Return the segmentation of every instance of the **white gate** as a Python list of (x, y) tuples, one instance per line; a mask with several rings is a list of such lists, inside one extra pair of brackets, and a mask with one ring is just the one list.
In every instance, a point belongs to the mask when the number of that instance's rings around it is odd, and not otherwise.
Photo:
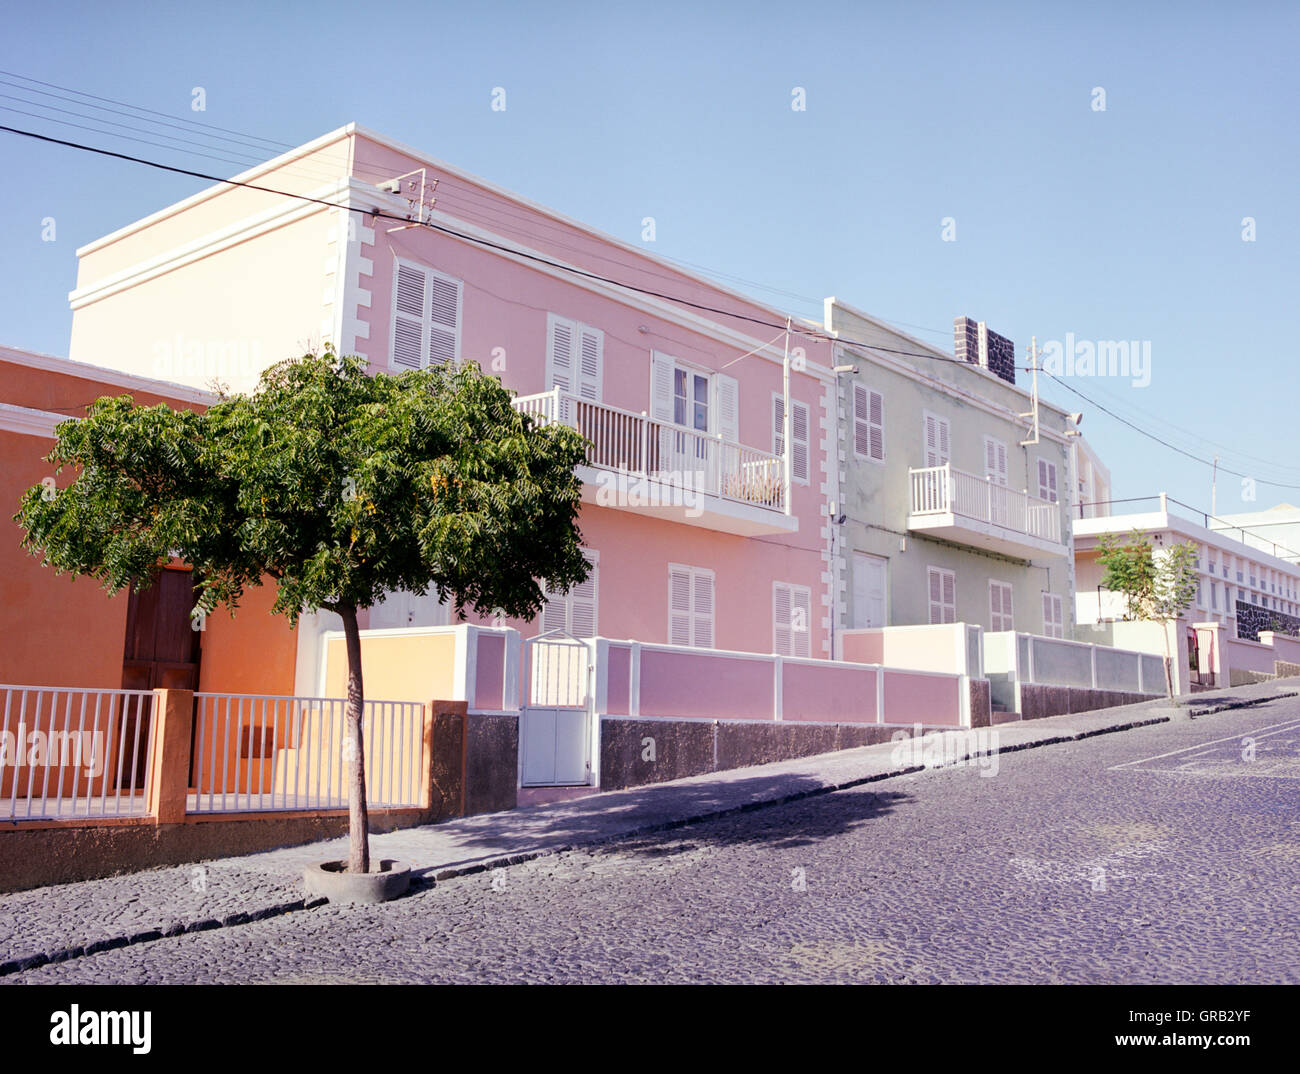
[(591, 655), (587, 644), (561, 630), (554, 630), (525, 641), (525, 658), (528, 671), (528, 699), (522, 710), (520, 722), (521, 781), (523, 786), (587, 786), (591, 779), (592, 717), (590, 701)]

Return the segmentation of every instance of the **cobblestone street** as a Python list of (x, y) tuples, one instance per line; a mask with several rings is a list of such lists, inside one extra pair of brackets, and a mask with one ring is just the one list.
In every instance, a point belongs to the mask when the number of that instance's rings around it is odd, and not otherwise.
[[(376, 907), (317, 907), (251, 923), (100, 952), (8, 976), (4, 983), (479, 982), (831, 982), (1300, 983), (1300, 703), (1293, 697), (1251, 708), (1000, 756), (995, 776), (974, 766), (916, 773), (789, 804), (421, 887), (398, 902)], [(241, 873), (212, 870), (211, 898), (233, 902), (221, 885), (239, 882)], [(186, 885), (187, 869), (165, 873)]]

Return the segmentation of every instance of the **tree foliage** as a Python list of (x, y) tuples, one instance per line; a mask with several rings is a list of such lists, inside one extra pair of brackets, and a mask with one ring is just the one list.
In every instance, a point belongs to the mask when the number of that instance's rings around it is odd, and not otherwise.
[[(543, 607), (543, 585), (561, 592), (584, 580), (589, 572), (576, 522), (582, 486), (573, 469), (586, 459), (586, 441), (560, 425), (542, 426), (512, 407), (510, 393), (472, 365), (370, 376), (364, 358), (336, 356), (328, 350), (268, 368), (254, 393), (222, 398), (204, 412), (134, 405), (129, 396), (98, 399), (80, 420), (61, 423), (48, 462), (77, 471), (75, 482), (51, 496), (40, 485), (25, 492), (15, 518), (25, 530), (24, 546), (57, 571), (94, 577), (110, 592), (148, 584), (161, 566), (176, 556), (193, 568), (204, 614), (223, 604), (233, 612), (245, 590), (272, 577), (278, 590), (273, 609), (295, 623), (303, 610), (325, 609), (341, 614), (350, 643), (356, 639), (356, 612), (399, 590), (421, 592), (431, 587), (462, 616), (470, 609), (531, 620)], [(359, 667), (350, 658), (349, 707), (359, 725), (362, 693)]]

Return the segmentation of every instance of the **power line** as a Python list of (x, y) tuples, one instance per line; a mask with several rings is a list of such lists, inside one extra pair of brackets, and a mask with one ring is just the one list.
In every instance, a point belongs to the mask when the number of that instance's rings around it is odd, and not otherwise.
[[(1175, 445), (1167, 441), (1125, 418), (1099, 403), (1060, 378), (1040, 368), (1039, 372), (1049, 377), (1083, 400), (1130, 428), (1144, 436), (1181, 455), (1207, 466), (1212, 466), (1213, 462)], [(1300, 485), (1287, 484), (1265, 480), (1232, 470), (1220, 464), (1219, 469), (1225, 473), (1255, 481), (1258, 483), (1289, 490), (1300, 490)]]

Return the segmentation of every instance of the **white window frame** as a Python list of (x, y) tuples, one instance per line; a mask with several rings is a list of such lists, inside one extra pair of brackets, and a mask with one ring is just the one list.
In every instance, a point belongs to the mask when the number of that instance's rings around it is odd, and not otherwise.
[[(787, 657), (811, 658), (812, 610), (812, 588), (791, 583), (776, 581), (773, 585), (773, 654)], [(790, 612), (790, 621), (783, 627), (778, 614), (778, 596), (783, 590), (786, 595), (787, 607)], [(795, 610), (803, 610), (804, 626), (801, 632), (795, 626)], [(783, 628), (786, 632), (786, 645), (782, 641)]]
[[(546, 325), (545, 380), (547, 392), (555, 388), (555, 328), (559, 323), (568, 327), (572, 344), (569, 387), (561, 390), (573, 396), (594, 402), (602, 402), (603, 395), (604, 332), (598, 328), (553, 312), (548, 312)], [(581, 371), (582, 349), (582, 337), (585, 332), (595, 337), (597, 348), (597, 368), (592, 389), (590, 379), (583, 376)]]
[[(440, 271), (426, 264), (406, 258), (395, 257), (393, 265), (393, 280), (389, 324), (389, 345), (388, 364), (391, 371), (400, 372), (417, 367), (400, 365), (395, 361), (396, 327), (399, 312), (397, 307), (398, 297), (398, 278), (401, 267), (421, 272), (425, 277), (423, 311), (421, 316), (420, 369), (426, 369), (431, 367), (429, 351), (433, 324), (432, 315), (432, 288), (429, 284), (434, 276), (456, 287), (456, 323), (454, 333), (453, 356), (447, 367), (454, 368), (460, 366), (463, 331), (463, 311), (464, 281)], [(409, 319), (413, 315), (402, 312), (401, 316)]]
[[(982, 452), (982, 463), (984, 470), (984, 476), (1000, 487), (1009, 488), (1009, 475), (1010, 455), (1007, 443), (991, 435), (984, 435), (981, 442)], [(988, 449), (992, 444), (995, 464), (994, 471), (990, 473), (988, 465)], [(1000, 448), (1001, 458), (1006, 465), (1000, 472), (996, 465)]]
[[(685, 573), (689, 580), (689, 609), (686, 613), (689, 621), (689, 641), (684, 643), (692, 648), (717, 648), (717, 596), (716, 575), (712, 569), (669, 562), (667, 583), (668, 589), (668, 610), (667, 639), (669, 644), (680, 644), (673, 641), (673, 618), (675, 614), (672, 589), (674, 572)], [(698, 619), (703, 618), (696, 610), (697, 579), (708, 578), (712, 594), (712, 609), (708, 616), (709, 634), (708, 644), (702, 645), (697, 635)]]
[(1064, 639), (1064, 601), (1061, 595), (1048, 592), (1042, 592), (1042, 606), (1045, 613), (1049, 605), (1055, 610), (1050, 618), (1047, 614), (1043, 615), (1043, 626), (1044, 636), (1052, 638)]
[[(951, 460), (951, 450), (952, 444), (950, 423), (947, 419), (932, 411), (923, 410), (922, 438), (921, 443), (923, 460), (926, 468), (947, 465)], [(935, 422), (935, 457), (937, 461), (930, 461), (926, 440), (928, 424), (931, 420)], [(944, 438), (948, 443), (948, 448), (946, 452), (941, 449), (940, 428), (944, 431)]]
[[(933, 625), (956, 622), (956, 580), (955, 571), (951, 569), (927, 565), (927, 596), (929, 607), (929, 623)], [(942, 600), (944, 578), (950, 579), (953, 598), (951, 604)], [(931, 596), (931, 581), (937, 575), (939, 579), (940, 589), (940, 600), (936, 603)], [(935, 619), (935, 612), (936, 606), (939, 610), (939, 618)], [(951, 612), (952, 618), (946, 618), (948, 612)]]
[[(883, 393), (855, 380), (852, 386), (853, 392), (853, 409), (854, 451), (855, 457), (864, 459), (874, 464), (884, 465), (886, 461), (884, 402)], [(872, 422), (870, 418), (873, 398), (879, 401), (880, 422)], [(878, 432), (880, 449), (878, 457), (871, 452), (873, 430)], [(865, 401), (866, 411), (865, 415), (859, 412), (859, 399)], [(865, 453), (858, 449), (864, 439), (868, 449)]]
[[(542, 633), (558, 629), (573, 637), (594, 637), (599, 635), (599, 553), (596, 549), (582, 548), (582, 553), (592, 567), (587, 580), (591, 584), (592, 628), (590, 634), (581, 633), (574, 628), (575, 587), (564, 593), (552, 594), (543, 586), (546, 603), (538, 617)], [(554, 612), (562, 608), (563, 623), (556, 624), (553, 620)]]
[[(1051, 503), (1059, 503), (1059, 475), (1057, 466), (1054, 462), (1040, 457), (1035, 465), (1038, 478), (1038, 498)], [(1043, 480), (1044, 468), (1051, 479), (1045, 484)]]
[(993, 579), (989, 579), (989, 590), (990, 630), (994, 632), (1014, 630), (1014, 612), (1000, 611), (994, 611), (994, 595), (995, 591), (999, 592), (999, 603), (1005, 607), (1009, 605), (1013, 607), (1014, 599), (1014, 589), (1012, 584)]
[[(795, 448), (791, 461), (791, 471), (793, 483), (805, 486), (810, 485), (813, 463), (811, 445), (813, 432), (812, 427), (812, 409), (808, 404), (792, 398), (791, 426), (792, 438)], [(783, 405), (784, 397), (782, 393), (771, 392), (770, 424), (772, 429), (772, 454), (780, 458), (784, 458), (780, 443), (781, 433), (777, 430), (778, 403)], [(794, 435), (795, 425), (794, 415), (801, 409), (805, 412), (805, 437), (802, 441)], [(795, 464), (800, 445), (804, 450), (806, 459), (805, 476), (799, 478)]]

